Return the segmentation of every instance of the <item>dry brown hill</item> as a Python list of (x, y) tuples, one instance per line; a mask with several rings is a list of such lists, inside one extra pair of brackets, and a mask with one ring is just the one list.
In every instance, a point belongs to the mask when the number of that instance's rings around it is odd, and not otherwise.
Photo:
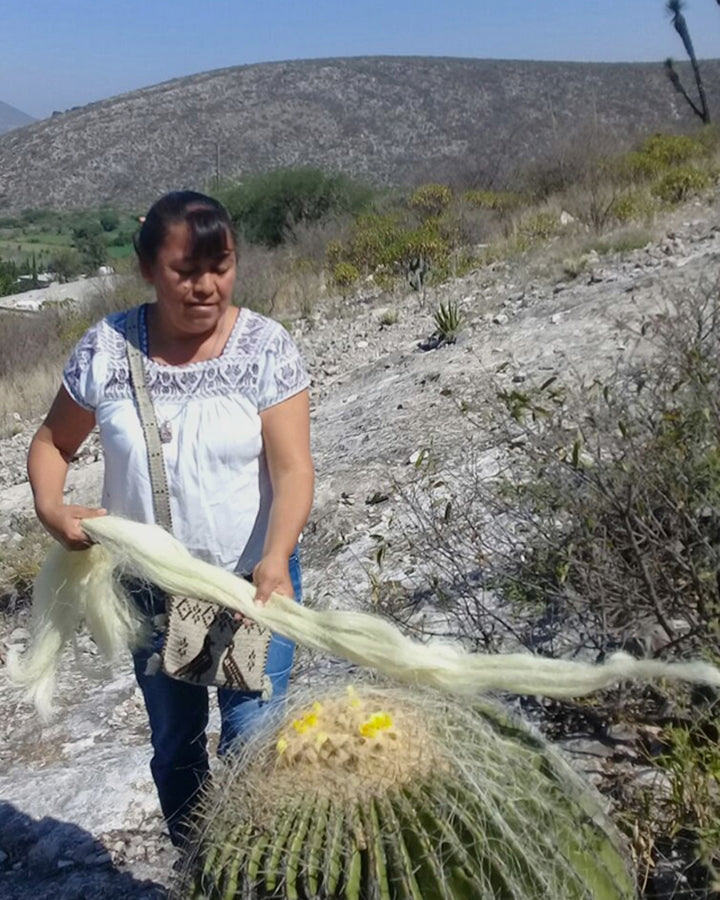
[[(224, 69), (175, 80), (70, 111), (0, 136), (0, 209), (10, 211), (32, 206), (75, 208), (108, 202), (128, 207), (144, 204), (160, 192), (173, 187), (206, 187), (218, 172), (224, 179), (278, 166), (311, 165), (364, 177), (378, 183), (410, 183), (419, 179), (446, 178), (459, 168), (491, 176), (536, 157), (584, 122), (597, 121), (625, 134), (693, 125), (683, 100), (669, 87), (661, 64), (603, 64), (503, 61), (446, 58), (368, 57), (270, 63)], [(703, 63), (711, 104), (720, 98), (720, 61)]]

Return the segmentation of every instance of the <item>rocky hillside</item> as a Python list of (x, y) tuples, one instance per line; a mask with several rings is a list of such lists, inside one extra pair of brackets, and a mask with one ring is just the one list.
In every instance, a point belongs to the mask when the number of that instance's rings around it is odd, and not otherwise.
[(18, 109), (6, 103), (0, 101), (0, 134), (31, 124), (35, 119)]
[[(461, 409), (479, 410), (499, 390), (548, 379), (603, 376), (617, 365), (630, 365), (646, 350), (627, 336), (667, 308), (667, 298), (716, 272), (720, 258), (719, 202), (689, 206), (658, 227), (655, 240), (639, 251), (607, 257), (590, 254), (587, 268), (574, 280), (546, 263), (530, 271), (522, 263), (500, 263), (449, 283), (423, 297), (413, 293), (391, 300), (398, 321), (387, 315), (389, 298), (371, 291), (341, 315), (325, 309), (298, 323), (294, 332), (313, 376), (313, 436), (319, 488), (303, 546), (307, 603), (337, 606), (369, 606), (377, 564), (378, 535), (385, 545), (382, 579), (416, 597), (418, 614), (432, 616), (433, 608), (421, 591), (426, 559), (406, 533), (407, 508), (402, 486), (412, 480), (419, 455), (431, 448), (439, 471), (458, 471), (475, 445), (481, 475), (512, 459), (512, 447), (494, 444)], [(58, 685), (56, 718), (44, 727), (0, 673), (0, 878), (0, 897), (18, 900), (70, 900), (102, 896), (112, 900), (158, 900), (166, 895), (173, 857), (162, 828), (148, 770), (147, 728), (139, 695), (127, 666), (111, 674), (100, 668), (92, 642), (81, 637), (77, 662), (68, 654)], [(0, 542), (6, 549), (20, 545), (32, 515), (23, 462), (33, 423), (19, 423), (17, 436), (0, 443), (0, 465), (9, 475), (0, 492)], [(631, 735), (613, 736), (608, 744), (580, 731), (564, 745), (587, 773), (599, 773), (610, 753), (629, 779), (641, 776), (631, 765)], [(91, 441), (74, 467), (68, 490), (68, 502), (96, 503), (101, 475), (97, 444)], [(432, 349), (433, 309), (450, 300), (457, 302), (467, 325), (456, 343)], [(0, 619), (0, 660), (8, 646), (24, 646), (28, 639), (26, 616), (20, 612)], [(327, 663), (304, 660), (298, 678), (327, 676)], [(658, 869), (652, 876), (656, 897), (672, 894), (668, 872)]]
[[(486, 185), (499, 174), (533, 159), (582, 125), (600, 122), (622, 135), (691, 126), (693, 120), (681, 98), (669, 86), (661, 64), (600, 64), (498, 61), (467, 59), (378, 57), (269, 63), (218, 70), (172, 81), (63, 113), (0, 137), (0, 208), (9, 211), (35, 206), (70, 208), (112, 204), (141, 208), (161, 192), (177, 186), (204, 188), (217, 176), (237, 179), (248, 173), (280, 166), (313, 165), (384, 183), (447, 179), (456, 171), (481, 175)], [(720, 99), (720, 62), (706, 62), (703, 69), (711, 102)]]

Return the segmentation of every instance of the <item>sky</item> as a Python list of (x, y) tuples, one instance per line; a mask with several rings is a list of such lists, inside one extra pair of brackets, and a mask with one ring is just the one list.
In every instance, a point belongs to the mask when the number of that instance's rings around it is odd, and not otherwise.
[[(422, 55), (506, 59), (600, 61), (663, 61), (667, 56), (684, 59), (683, 47), (665, 12), (663, 0), (363, 0), (164, 0), (0, 0), (0, 99), (37, 118), (177, 77), (224, 67), (280, 60), (371, 55)], [(716, 0), (687, 0), (685, 15), (699, 58), (720, 58), (720, 7)]]

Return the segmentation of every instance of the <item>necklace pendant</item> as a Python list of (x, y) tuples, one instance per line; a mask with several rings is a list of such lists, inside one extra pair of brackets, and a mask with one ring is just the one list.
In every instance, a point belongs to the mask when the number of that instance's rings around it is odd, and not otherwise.
[(159, 435), (161, 443), (170, 443), (173, 437), (171, 423), (167, 420), (166, 420), (160, 424), (159, 429)]

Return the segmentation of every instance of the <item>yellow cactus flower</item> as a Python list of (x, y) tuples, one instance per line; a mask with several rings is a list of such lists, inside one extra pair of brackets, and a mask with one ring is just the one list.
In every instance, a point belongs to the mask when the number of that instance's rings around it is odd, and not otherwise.
[(368, 721), (363, 723), (359, 726), (359, 733), (364, 737), (372, 739), (376, 738), (378, 732), (376, 728)]
[(288, 740), (282, 737), (277, 741), (276, 748), (279, 755), (284, 754), (288, 747)]
[(294, 720), (292, 724), (294, 729), (299, 733), (303, 734), (316, 726), (318, 722), (318, 718), (316, 713), (308, 713)]
[(380, 730), (387, 730), (392, 727), (393, 723), (392, 717), (386, 712), (381, 711), (371, 716), (371, 721), (374, 725), (374, 726)]
[(351, 685), (347, 687), (348, 702), (350, 707), (354, 708), (358, 708), (361, 704), (360, 700), (354, 687)]
[(372, 738), (376, 738), (380, 732), (389, 730), (393, 725), (393, 720), (391, 715), (384, 711), (380, 711), (372, 715), (359, 726), (359, 732), (363, 737)]

